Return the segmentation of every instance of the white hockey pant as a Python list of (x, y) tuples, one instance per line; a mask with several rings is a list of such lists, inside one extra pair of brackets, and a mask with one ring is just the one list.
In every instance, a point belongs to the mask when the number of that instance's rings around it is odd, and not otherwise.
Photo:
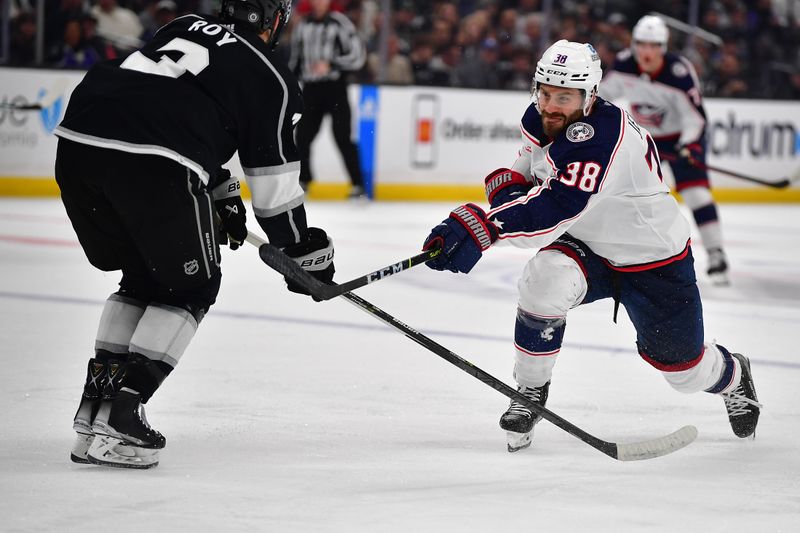
[(554, 250), (543, 250), (528, 262), (518, 283), (519, 299), (515, 335), (515, 358), (514, 377), (518, 384), (530, 387), (542, 386), (550, 380), (557, 356), (560, 350), (566, 323), (566, 315), (569, 309), (576, 307), (584, 299), (588, 287), (587, 282), (581, 269), (574, 260), (562, 253)]

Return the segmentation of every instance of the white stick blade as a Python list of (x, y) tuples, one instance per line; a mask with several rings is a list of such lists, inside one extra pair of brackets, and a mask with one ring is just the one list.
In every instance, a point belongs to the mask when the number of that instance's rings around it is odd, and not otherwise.
[(668, 435), (652, 440), (634, 443), (617, 443), (617, 459), (621, 461), (630, 461), (650, 459), (666, 455), (678, 450), (688, 445), (695, 440), (698, 434), (697, 427), (688, 425)]

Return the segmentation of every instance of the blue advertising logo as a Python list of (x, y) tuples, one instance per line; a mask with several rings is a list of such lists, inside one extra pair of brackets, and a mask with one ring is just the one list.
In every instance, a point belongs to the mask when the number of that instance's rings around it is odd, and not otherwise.
[[(40, 111), (40, 116), (44, 129), (50, 134), (51, 134), (61, 119), (64, 97), (61, 93), (48, 107), (43, 107)], [(48, 92), (44, 89), (40, 89), (37, 96), (37, 100), (41, 102), (45, 101), (45, 96)]]

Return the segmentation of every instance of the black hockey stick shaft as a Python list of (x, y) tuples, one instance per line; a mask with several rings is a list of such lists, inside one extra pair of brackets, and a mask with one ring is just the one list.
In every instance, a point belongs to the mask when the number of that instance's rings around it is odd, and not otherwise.
[(429, 250), (343, 283), (335, 285), (331, 285), (323, 283), (304, 270), (292, 259), (287, 256), (278, 248), (268, 243), (253, 233), (249, 233), (247, 240), (258, 247), (261, 259), (270, 267), (304, 287), (315, 297), (320, 300), (329, 300), (356, 289), (429, 261), (439, 255), (440, 249)]
[(513, 388), (421, 333), (374, 305), (353, 293), (348, 293), (341, 295), (347, 300), (364, 311), (403, 333), (407, 337), (472, 376), (509, 398), (521, 403), (550, 422), (610, 457), (617, 459), (617, 444), (600, 439), (590, 434), (537, 403), (532, 401)]
[[(786, 178), (776, 181), (766, 180), (710, 165), (702, 163), (693, 158), (689, 158), (689, 163), (696, 168), (701, 170), (717, 172), (723, 174), (746, 181), (773, 188), (781, 189), (789, 187), (792, 183), (793, 179)], [(669, 154), (665, 154), (660, 157), (668, 161), (677, 161), (680, 157)]]
[(9, 109), (13, 111), (39, 111), (43, 109), (41, 104), (36, 103), (34, 104), (22, 104), (4, 103), (0, 103), (0, 108), (5, 109)]
[(526, 406), (533, 412), (592, 447), (610, 457), (621, 461), (644, 460), (666, 455), (690, 444), (697, 437), (697, 429), (693, 426), (686, 426), (668, 435), (647, 441), (620, 444), (603, 440), (592, 435), (539, 404), (529, 399), (513, 388), (421, 333), (374, 305), (353, 293), (346, 293), (341, 296), (367, 313), (402, 333), (407, 337), (505, 396)]

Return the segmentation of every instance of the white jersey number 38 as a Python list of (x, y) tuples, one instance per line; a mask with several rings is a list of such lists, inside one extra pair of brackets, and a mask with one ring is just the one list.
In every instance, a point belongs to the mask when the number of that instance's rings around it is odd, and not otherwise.
[(600, 175), (602, 168), (600, 164), (593, 162), (572, 162), (567, 165), (564, 172), (559, 175), (559, 181), (568, 186), (574, 187), (576, 186), (581, 190), (587, 192), (594, 192), (597, 185), (597, 180)]

